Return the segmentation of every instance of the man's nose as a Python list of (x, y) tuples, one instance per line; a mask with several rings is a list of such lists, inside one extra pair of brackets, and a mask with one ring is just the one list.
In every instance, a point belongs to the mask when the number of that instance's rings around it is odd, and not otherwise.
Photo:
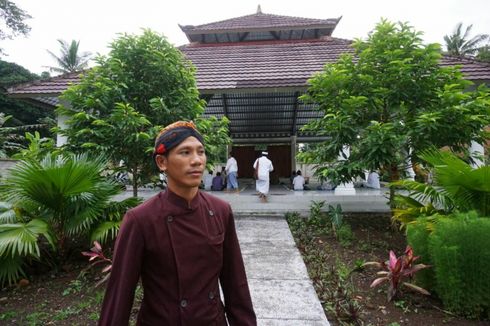
[(198, 152), (194, 152), (192, 156), (191, 164), (195, 165), (199, 165), (203, 164), (204, 158), (204, 156), (199, 154)]

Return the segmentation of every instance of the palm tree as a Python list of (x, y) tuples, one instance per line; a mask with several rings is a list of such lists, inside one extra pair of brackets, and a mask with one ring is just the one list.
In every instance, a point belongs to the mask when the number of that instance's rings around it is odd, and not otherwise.
[(463, 35), (462, 30), (463, 24), (461, 22), (457, 24), (453, 34), (443, 36), (446, 43), (447, 53), (451, 55), (458, 56), (474, 56), (478, 52), (479, 48), (479, 44), (489, 38), (489, 34), (479, 34), (469, 39), (471, 31), (473, 25), (469, 25), (465, 30)]
[(0, 193), (4, 202), (0, 202), (0, 284), (13, 282), (23, 274), (22, 267), (30, 260), (40, 260), (48, 252), (46, 244), (50, 245), (51, 249), (58, 252), (57, 259), (50, 263), (61, 264), (68, 256), (71, 243), (91, 234), (91, 240), (103, 241), (116, 236), (123, 214), (128, 209), (138, 204), (140, 200), (132, 197), (120, 202), (112, 202), (110, 198), (120, 192), (118, 187), (101, 175), (107, 164), (102, 158), (91, 159), (83, 155), (54, 156), (49, 155), (40, 161), (36, 160), (28, 160), (22, 161), (12, 168), (9, 176), (0, 187)]
[(87, 52), (79, 53), (79, 41), (72, 40), (70, 44), (61, 39), (56, 40), (60, 43), (61, 47), (61, 54), (59, 57), (52, 52), (47, 50), (50, 55), (57, 61), (58, 67), (49, 67), (51, 72), (62, 73), (78, 72), (86, 68), (90, 59), (91, 53)]
[(398, 181), (394, 184), (410, 192), (407, 196), (399, 194), (395, 197), (398, 208), (394, 210), (394, 219), (405, 225), (415, 221), (422, 216), (434, 217), (435, 221), (439, 217), (447, 216), (457, 212), (468, 212), (474, 210), (481, 216), (490, 218), (490, 166), (485, 166), (474, 169), (455, 154), (451, 152), (431, 149), (421, 153), (419, 157), (433, 167), (435, 184), (433, 185), (407, 180)]
[(480, 48), (476, 57), (479, 60), (485, 62), (489, 62), (490, 64), (490, 45), (486, 45)]

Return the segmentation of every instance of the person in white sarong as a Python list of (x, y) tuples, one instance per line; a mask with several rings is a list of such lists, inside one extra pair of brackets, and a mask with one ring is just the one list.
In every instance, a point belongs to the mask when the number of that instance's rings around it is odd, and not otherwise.
[(256, 184), (256, 189), (259, 193), (259, 197), (263, 202), (267, 202), (267, 196), (269, 192), (270, 182), (269, 174), (273, 171), (273, 165), (271, 161), (267, 158), (268, 152), (262, 152), (262, 156), (255, 161), (252, 168), (256, 169), (258, 163), (258, 170)]

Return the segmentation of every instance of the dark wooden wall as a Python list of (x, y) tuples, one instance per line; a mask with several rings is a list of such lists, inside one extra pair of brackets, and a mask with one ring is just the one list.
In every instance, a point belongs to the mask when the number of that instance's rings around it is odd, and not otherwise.
[[(271, 180), (273, 183), (277, 183), (279, 177), (289, 177), (291, 173), (291, 149), (290, 145), (282, 145), (272, 146), (273, 145), (267, 147), (268, 157), (271, 160), (274, 167), (274, 171), (271, 175)], [(234, 156), (238, 164), (238, 178), (253, 178), (253, 164), (263, 151), (259, 150), (256, 151), (254, 146), (237, 146), (233, 148)]]

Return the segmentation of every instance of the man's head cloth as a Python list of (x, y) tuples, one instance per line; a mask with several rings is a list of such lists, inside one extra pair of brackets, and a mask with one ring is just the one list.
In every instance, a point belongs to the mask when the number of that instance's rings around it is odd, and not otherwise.
[(196, 139), (204, 145), (204, 141), (202, 135), (198, 132), (194, 123), (185, 121), (178, 121), (171, 124), (166, 127), (160, 132), (156, 138), (155, 143), (153, 155), (154, 157), (157, 155), (163, 155), (169, 152), (173, 148), (177, 146), (187, 138), (191, 136), (195, 137)]

